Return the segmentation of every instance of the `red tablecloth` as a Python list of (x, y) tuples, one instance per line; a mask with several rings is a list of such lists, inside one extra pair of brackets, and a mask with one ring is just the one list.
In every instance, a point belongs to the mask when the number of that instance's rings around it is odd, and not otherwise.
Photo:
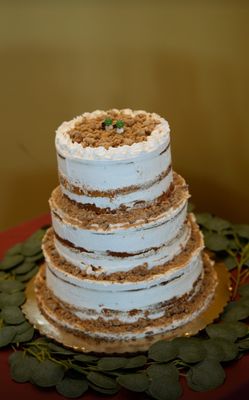
[[(226, 375), (226, 381), (220, 388), (204, 393), (194, 392), (188, 389), (184, 380), (182, 381), (184, 390), (181, 400), (236, 400), (249, 399), (249, 353), (238, 361), (230, 363), (225, 367)], [(62, 400), (62, 397), (56, 393), (54, 389), (44, 390), (38, 388), (33, 385), (27, 383), (23, 384), (16, 383), (11, 380), (8, 363), (8, 356), (12, 352), (8, 349), (0, 351), (0, 396), (1, 400), (10, 400), (20, 398), (27, 400), (31, 399), (50, 400), (55, 399)], [(20, 241), (24, 240), (37, 229), (42, 226), (50, 223), (50, 216), (47, 214), (0, 233), (0, 259), (9, 247)], [(116, 395), (108, 398), (115, 400), (141, 400), (146, 397), (142, 394), (133, 393), (122, 390)], [(87, 400), (96, 400), (106, 397), (90, 391), (82, 397)]]

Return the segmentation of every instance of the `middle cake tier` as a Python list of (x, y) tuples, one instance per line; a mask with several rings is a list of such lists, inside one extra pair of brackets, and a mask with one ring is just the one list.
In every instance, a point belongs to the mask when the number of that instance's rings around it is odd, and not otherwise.
[(60, 187), (55, 188), (50, 200), (50, 205), (55, 239), (54, 240), (57, 252), (69, 262), (90, 274), (108, 274), (123, 271), (128, 271), (145, 265), (149, 269), (157, 265), (161, 265), (171, 260), (184, 249), (191, 235), (190, 223), (187, 218), (187, 200), (189, 196), (187, 185), (182, 177), (174, 173), (172, 192), (160, 196), (153, 204), (146, 207), (115, 211), (103, 209), (99, 209), (81, 205), (73, 201), (63, 194)]

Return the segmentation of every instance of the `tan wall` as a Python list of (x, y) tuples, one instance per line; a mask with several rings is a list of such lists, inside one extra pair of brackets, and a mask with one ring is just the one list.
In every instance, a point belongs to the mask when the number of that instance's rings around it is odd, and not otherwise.
[(54, 145), (54, 130), (61, 122), (81, 113), (99, 108), (122, 107), (140, 108), (160, 113), (169, 120), (172, 131), (172, 151), (174, 168), (187, 178), (192, 194), (192, 200), (199, 210), (211, 211), (236, 222), (249, 222), (249, 120), (248, 111), (249, 83), (249, 1), (243, 1), (103, 1), (20, 1), (0, 2), (0, 66), (1, 94), (0, 107), (1, 129), (1, 176), (0, 217), (2, 229), (38, 215), (48, 210), (47, 200), (52, 189), (57, 183), (57, 176)]

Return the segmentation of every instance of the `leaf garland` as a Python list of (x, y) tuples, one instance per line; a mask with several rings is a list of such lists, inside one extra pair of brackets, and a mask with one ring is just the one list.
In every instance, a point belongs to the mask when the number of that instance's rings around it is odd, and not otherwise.
[(95, 355), (80, 353), (62, 346), (45, 337), (35, 335), (34, 329), (25, 319), (20, 307), (25, 300), (24, 290), (25, 284), (36, 272), (43, 257), (41, 246), (41, 241), (46, 229), (39, 229), (23, 243), (19, 243), (7, 251), (3, 260), (0, 264), (0, 347), (12, 346), (15, 351), (9, 356), (10, 373), (13, 380), (17, 382), (29, 382), (39, 387), (54, 387), (58, 393), (67, 398), (75, 398), (81, 396), (89, 389), (105, 395), (112, 395), (118, 392), (122, 387), (134, 392), (143, 392), (157, 400), (176, 400), (181, 396), (182, 392), (179, 376), (184, 374), (188, 385), (192, 390), (201, 392), (214, 389), (223, 384), (225, 377), (224, 363), (237, 359), (249, 350), (249, 327), (242, 320), (249, 318), (249, 284), (242, 284), (249, 275), (249, 225), (233, 225), (227, 221), (207, 213), (197, 214), (197, 220), (204, 234), (207, 248), (211, 251), (216, 260), (223, 260), (229, 270), (237, 270), (234, 295), (234, 300), (227, 305), (218, 323), (211, 324), (204, 330), (194, 337), (177, 338), (170, 341), (161, 340), (153, 344), (146, 354), (126, 357), (99, 357)]

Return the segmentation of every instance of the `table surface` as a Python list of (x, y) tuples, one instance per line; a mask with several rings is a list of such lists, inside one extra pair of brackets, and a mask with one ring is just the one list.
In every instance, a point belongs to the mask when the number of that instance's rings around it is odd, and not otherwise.
[[(226, 377), (225, 383), (218, 389), (203, 393), (195, 392), (191, 391), (187, 386), (184, 379), (182, 380), (183, 392), (181, 400), (208, 400), (212, 397), (212, 400), (228, 400), (247, 399), (249, 390), (249, 353), (237, 361), (227, 363), (225, 367)], [(23, 384), (17, 383), (11, 380), (8, 362), (8, 358), (11, 351), (7, 348), (0, 351), (0, 399), (13, 399), (17, 397), (27, 400), (29, 399), (52, 400), (61, 400), (65, 397), (60, 396), (54, 389), (40, 389), (28, 383)], [(34, 219), (0, 233), (0, 259), (8, 248), (17, 243), (24, 240), (36, 230), (40, 227), (51, 223), (49, 214), (45, 214)], [(82, 397), (87, 400), (94, 400), (108, 398), (115, 400), (141, 400), (147, 398), (145, 395), (121, 390), (117, 395), (111, 396), (107, 396), (99, 395), (94, 392), (89, 391)]]

